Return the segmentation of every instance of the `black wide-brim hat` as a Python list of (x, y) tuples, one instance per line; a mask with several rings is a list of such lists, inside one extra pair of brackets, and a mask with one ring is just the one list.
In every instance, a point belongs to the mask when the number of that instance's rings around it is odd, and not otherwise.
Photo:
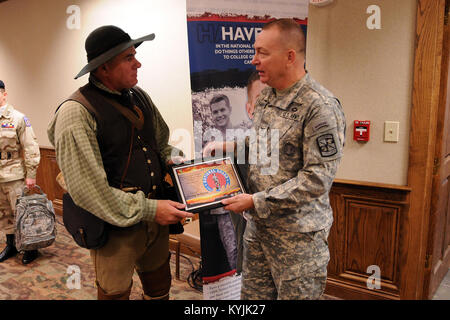
[(86, 49), (88, 64), (74, 77), (76, 79), (94, 70), (103, 64), (129, 48), (133, 46), (136, 48), (144, 41), (150, 41), (155, 38), (155, 34), (150, 34), (134, 40), (126, 33), (121, 29), (115, 26), (110, 25), (108, 26), (103, 26), (96, 29), (90, 33), (85, 42), (85, 49)]

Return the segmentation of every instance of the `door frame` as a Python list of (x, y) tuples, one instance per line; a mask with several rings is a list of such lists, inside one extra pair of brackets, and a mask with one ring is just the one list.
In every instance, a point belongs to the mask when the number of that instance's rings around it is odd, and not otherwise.
[(444, 24), (445, 0), (418, 0), (416, 27), (416, 36), (414, 66), (411, 118), (408, 176), (408, 185), (411, 189), (410, 208), (405, 229), (406, 250), (403, 254), (405, 268), (402, 273), (401, 299), (428, 299), (423, 295), (424, 290), (426, 271), (425, 265), (427, 258), (428, 235), (430, 231), (430, 217), (432, 188), (439, 102)]
[[(450, 25), (448, 22), (448, 13), (450, 0), (446, 0), (445, 18), (446, 22), (444, 24), (442, 60), (439, 100), (439, 104), (437, 124), (436, 143), (435, 147), (434, 174), (432, 187), (430, 217), (427, 254), (426, 258), (427, 263), (426, 267), (423, 294), (425, 298), (431, 299), (438, 287), (440, 282), (447, 272), (450, 256), (447, 254), (443, 261), (432, 255), (436, 250), (436, 234), (438, 226), (437, 223), (441, 209), (446, 210), (448, 203), (439, 197), (441, 196), (441, 187), (444, 177), (441, 175), (446, 174), (446, 163), (442, 163), (444, 148), (444, 144), (448, 141), (443, 136), (449, 132), (447, 127), (450, 123), (446, 123), (449, 105), (450, 99), (450, 75), (449, 71), (450, 57)], [(439, 270), (434, 270), (437, 266)], [(445, 240), (445, 234), (443, 236)]]

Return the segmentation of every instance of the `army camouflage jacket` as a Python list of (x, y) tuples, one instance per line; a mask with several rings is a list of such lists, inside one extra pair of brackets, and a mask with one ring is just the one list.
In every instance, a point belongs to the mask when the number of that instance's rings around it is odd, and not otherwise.
[(38, 143), (28, 118), (8, 104), (2, 113), (0, 110), (0, 148), (1, 154), (0, 179), (0, 183), (28, 178), (35, 179), (37, 170), (40, 160), (40, 153)]
[[(250, 154), (253, 154), (253, 163), (249, 159), (248, 185), (254, 201), (255, 209), (249, 216), (256, 222), (292, 232), (310, 232), (320, 230), (331, 226), (333, 219), (332, 211), (329, 201), (329, 192), (343, 153), (346, 123), (342, 107), (334, 95), (310, 77), (308, 73), (283, 95), (277, 95), (274, 88), (265, 88), (260, 95), (255, 106), (254, 127), (257, 143), (250, 143)], [(267, 157), (270, 161), (263, 161), (261, 142), (267, 141)]]

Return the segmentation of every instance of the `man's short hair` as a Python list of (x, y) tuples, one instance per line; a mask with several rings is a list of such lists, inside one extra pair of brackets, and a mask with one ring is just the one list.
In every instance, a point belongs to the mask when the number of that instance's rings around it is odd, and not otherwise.
[(0, 90), (1, 92), (5, 92), (5, 85), (3, 81), (1, 79), (0, 82)]
[(212, 104), (219, 103), (221, 101), (225, 101), (226, 104), (229, 109), (231, 109), (231, 107), (229, 99), (226, 95), (222, 94), (216, 94), (218, 95), (214, 95), (212, 99), (210, 101), (209, 105), (211, 106)]
[(292, 45), (292, 49), (296, 50), (299, 53), (304, 53), (306, 46), (306, 41), (304, 33), (299, 24), (293, 19), (284, 18), (280, 19), (273, 20), (267, 23), (263, 26), (262, 30), (267, 30), (272, 28), (276, 26), (284, 38), (283, 41), (287, 45)]

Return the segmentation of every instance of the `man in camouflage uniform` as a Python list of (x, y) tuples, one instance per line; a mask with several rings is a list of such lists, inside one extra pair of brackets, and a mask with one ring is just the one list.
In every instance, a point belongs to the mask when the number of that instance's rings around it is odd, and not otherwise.
[[(277, 170), (267, 170), (267, 163), (251, 162), (247, 179), (250, 194), (243, 194), (221, 201), (226, 205), (225, 209), (237, 212), (249, 210), (247, 226), (244, 236), (244, 259), (243, 266), (242, 299), (320, 299), (325, 287), (329, 254), (327, 239), (333, 220), (332, 210), (329, 201), (329, 192), (343, 153), (346, 123), (343, 111), (339, 101), (333, 94), (312, 79), (304, 68), (305, 50), (305, 37), (297, 23), (290, 19), (279, 19), (265, 25), (255, 41), (255, 55), (252, 62), (259, 73), (261, 81), (271, 86), (262, 91), (256, 103), (254, 114), (254, 129), (259, 145), (256, 160), (260, 155), (261, 141), (265, 141), (275, 133), (279, 135), (278, 147), (268, 151), (279, 154)], [(205, 148), (206, 155), (219, 146), (212, 145)], [(250, 142), (250, 156), (254, 145)], [(221, 146), (231, 148), (228, 143)]]
[[(28, 188), (32, 188), (35, 184), (36, 172), (40, 159), (40, 155), (39, 146), (28, 118), (18, 111), (14, 109), (12, 105), (6, 103), (6, 95), (5, 84), (0, 79), (0, 150), (1, 154), (0, 181), (0, 226), (6, 234), (6, 246), (0, 254), (0, 262), (2, 262), (18, 253), (14, 243), (15, 238), (14, 217), (16, 200), (21, 194), (25, 183)], [(22, 264), (28, 264), (37, 258), (38, 250), (32, 250), (30, 251), (25, 251), (22, 260)]]

